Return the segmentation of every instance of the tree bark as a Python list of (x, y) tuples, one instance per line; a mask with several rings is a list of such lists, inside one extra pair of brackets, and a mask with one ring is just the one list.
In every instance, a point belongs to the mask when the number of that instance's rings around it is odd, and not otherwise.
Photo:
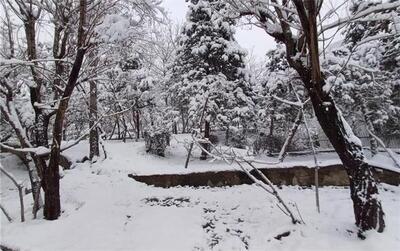
[[(69, 77), (68, 82), (57, 110), (53, 128), (53, 138), (50, 156), (49, 166), (44, 171), (44, 183), (46, 188), (45, 191), (45, 198), (44, 215), (47, 220), (54, 220), (58, 218), (60, 214), (60, 209), (59, 176), (60, 152), (60, 148), (62, 139), (63, 123), (66, 111), (68, 107), (69, 101), (77, 80), (86, 50), (83, 48), (78, 48), (76, 58)], [(86, 1), (85, 0), (81, 0), (81, 4)]]
[(118, 138), (116, 139), (120, 140), (121, 138), (121, 133), (119, 121), (119, 115), (116, 116), (117, 126), (117, 132)]
[(309, 68), (305, 68), (296, 61), (291, 58), (295, 50), (292, 43), (287, 42), (287, 56), (289, 64), (296, 69), (308, 91), (317, 118), (323, 130), (341, 159), (349, 177), (351, 197), (353, 201), (353, 206), (356, 224), (360, 230), (359, 234), (360, 238), (364, 238), (362, 232), (366, 230), (375, 229), (379, 232), (384, 231), (385, 223), (383, 218), (384, 214), (380, 201), (378, 199), (378, 192), (377, 183), (374, 177), (372, 169), (365, 161), (361, 141), (356, 137), (338, 109), (330, 93), (325, 93), (322, 88), (325, 84), (325, 80), (321, 73), (319, 58), (318, 39), (316, 16), (318, 12), (315, 1), (306, 1), (294, 0), (304, 31), (308, 49), (308, 57), (311, 64)]
[(230, 133), (229, 129), (229, 125), (228, 125), (225, 132), (225, 145), (228, 146), (229, 142)]
[(136, 127), (136, 140), (137, 142), (140, 138), (140, 115), (138, 110), (137, 109), (135, 113)]
[(80, 0), (79, 5), (79, 10), (80, 14), (79, 19), (78, 36), (77, 51), (75, 60), (71, 70), (70, 74), (57, 110), (53, 128), (53, 137), (49, 163), (48, 168), (45, 169), (43, 177), (45, 188), (45, 194), (44, 217), (48, 220), (56, 220), (60, 215), (61, 211), (59, 187), (59, 173), (60, 151), (65, 114), (68, 107), (69, 101), (78, 79), (80, 71), (86, 51), (85, 44), (85, 33), (86, 13), (87, 5), (86, 0)]
[[(37, 63), (35, 61), (30, 68), (35, 85), (29, 88), (30, 90), (30, 100), (35, 113), (35, 121), (33, 131), (34, 137), (34, 145), (47, 147), (49, 146), (48, 137), (48, 129), (50, 118), (43, 109), (36, 105), (42, 103), (41, 89), (43, 82), (42, 78), (36, 67)], [(36, 36), (36, 23), (38, 16), (36, 16), (32, 13), (23, 13), (26, 17), (24, 24), (24, 28), (26, 39), (28, 61), (37, 59)], [(40, 188), (42, 185), (36, 174), (35, 174), (33, 169), (29, 169), (29, 175), (31, 179), (32, 193), (34, 201), (33, 211), (34, 217), (36, 217), (36, 213), (40, 208)], [(31, 155), (40, 178), (42, 178), (43, 171), (46, 167), (46, 163), (44, 159), (37, 156)]]
[(97, 102), (97, 86), (95, 82), (94, 81), (90, 81), (89, 83), (90, 87), (89, 104), (89, 128), (93, 128), (90, 130), (89, 139), (89, 157), (92, 161), (95, 156), (99, 157), (99, 138), (97, 126), (93, 127), (98, 119)]
[(381, 204), (377, 197), (378, 193), (377, 183), (374, 177), (371, 167), (365, 162), (361, 144), (354, 135), (334, 103), (333, 100), (330, 101), (332, 105), (328, 108), (323, 106), (323, 102), (319, 101), (314, 93), (311, 97), (315, 113), (322, 128), (327, 136), (341, 159), (349, 177), (351, 197), (353, 201), (353, 207), (357, 226), (363, 231), (376, 228), (378, 232), (383, 232), (385, 225), (383, 215), (384, 215)]
[(173, 134), (178, 134), (178, 132), (177, 123), (175, 122), (173, 122), (172, 128)]
[[(209, 139), (210, 135), (210, 122), (207, 120), (205, 120), (204, 129), (204, 138)], [(205, 160), (207, 159), (207, 155), (208, 155), (206, 151), (202, 151), (200, 158), (200, 160)], [(207, 143), (204, 143), (202, 147), (208, 151), (210, 147)]]

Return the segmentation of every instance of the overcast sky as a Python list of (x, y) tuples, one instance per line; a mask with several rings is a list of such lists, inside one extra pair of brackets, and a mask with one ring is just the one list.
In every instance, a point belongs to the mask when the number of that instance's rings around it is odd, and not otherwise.
[[(255, 56), (260, 59), (264, 56), (267, 51), (274, 48), (275, 44), (274, 40), (270, 37), (261, 29), (257, 27), (253, 26), (251, 27), (248, 26), (244, 27), (238, 27), (237, 30), (236, 38), (239, 44), (249, 52), (247, 53), (251, 53)], [(169, 13), (171, 19), (176, 22), (183, 23), (185, 20), (187, 9), (187, 2), (184, 0), (163, 0), (163, 6)]]

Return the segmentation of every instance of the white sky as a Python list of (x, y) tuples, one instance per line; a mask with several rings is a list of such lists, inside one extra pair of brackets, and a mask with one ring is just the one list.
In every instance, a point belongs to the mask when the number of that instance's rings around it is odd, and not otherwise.
[[(274, 40), (261, 29), (254, 26), (250, 27), (248, 26), (244, 27), (242, 26), (237, 28), (236, 39), (241, 46), (247, 50), (249, 54), (254, 54), (252, 55), (259, 59), (262, 59), (267, 51), (274, 48), (275, 44)], [(174, 21), (182, 24), (185, 20), (187, 8), (188, 3), (183, 0), (163, 0), (163, 6), (169, 13), (169, 17)]]

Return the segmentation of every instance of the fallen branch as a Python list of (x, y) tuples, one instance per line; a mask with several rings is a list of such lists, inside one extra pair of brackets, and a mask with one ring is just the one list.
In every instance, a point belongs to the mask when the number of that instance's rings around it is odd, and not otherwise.
[[(232, 163), (236, 163), (249, 178), (257, 185), (267, 192), (272, 195), (278, 200), (279, 204), (284, 208), (278, 207), (284, 214), (289, 216), (293, 224), (301, 223), (301, 221), (297, 219), (283, 200), (274, 186), (270, 180), (260, 171), (254, 166), (253, 161), (247, 160), (240, 156), (238, 156), (231, 147), (231, 155), (224, 153), (220, 150), (211, 142), (207, 139), (202, 139), (196, 138), (192, 134), (193, 143), (197, 145), (200, 149), (204, 151), (215, 159), (224, 160), (227, 164), (231, 165)], [(259, 180), (253, 175), (250, 172), (243, 164), (244, 163), (248, 164), (256, 173), (260, 175), (263, 181)], [(207, 150), (202, 146), (206, 143), (219, 155), (216, 155)]]
[(283, 162), (283, 161), (287, 154), (287, 150), (294, 136), (297, 131), (298, 127), (300, 126), (303, 115), (302, 109), (301, 111), (300, 109), (296, 117), (295, 121), (292, 126), (289, 132), (289, 134), (284, 143), (279, 154), (278, 159), (279, 162)]
[(398, 168), (400, 168), (400, 161), (395, 155), (391, 149), (387, 148), (383, 141), (377, 136), (368, 129), (367, 129), (369, 134), (380, 144), (392, 159), (395, 163)]
[(275, 188), (272, 182), (258, 169), (250, 162), (249, 161), (245, 161), (247, 164), (251, 166), (256, 173), (260, 175), (264, 182), (269, 186), (272, 191), (271, 193), (276, 197), (278, 201), (284, 208), (286, 212), (287, 213), (288, 213), (291, 219), (293, 224), (300, 223), (300, 220), (296, 219), (291, 211), (281, 197)]

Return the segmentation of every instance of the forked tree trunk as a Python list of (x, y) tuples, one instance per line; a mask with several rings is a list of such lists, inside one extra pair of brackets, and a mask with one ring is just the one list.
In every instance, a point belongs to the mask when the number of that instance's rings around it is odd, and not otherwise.
[(79, 0), (79, 16), (78, 39), (76, 56), (66, 85), (59, 103), (53, 127), (53, 137), (50, 156), (49, 165), (44, 171), (43, 177), (45, 188), (45, 196), (44, 215), (47, 220), (55, 220), (60, 216), (61, 208), (59, 186), (59, 174), (60, 154), (60, 150), (62, 138), (63, 126), (66, 111), (68, 107), (69, 101), (77, 82), (80, 71), (86, 51), (85, 44), (85, 29), (87, 4), (85, 0)]
[[(47, 220), (54, 220), (59, 217), (61, 210), (60, 204), (59, 181), (60, 148), (61, 144), (63, 125), (65, 114), (68, 107), (69, 101), (79, 75), (80, 70), (86, 50), (83, 48), (79, 48), (77, 52), (76, 58), (73, 66), (65, 89), (56, 114), (53, 129), (53, 138), (48, 168), (44, 169), (45, 198), (44, 215)], [(85, 0), (81, 0), (81, 6), (83, 2), (86, 7)]]

